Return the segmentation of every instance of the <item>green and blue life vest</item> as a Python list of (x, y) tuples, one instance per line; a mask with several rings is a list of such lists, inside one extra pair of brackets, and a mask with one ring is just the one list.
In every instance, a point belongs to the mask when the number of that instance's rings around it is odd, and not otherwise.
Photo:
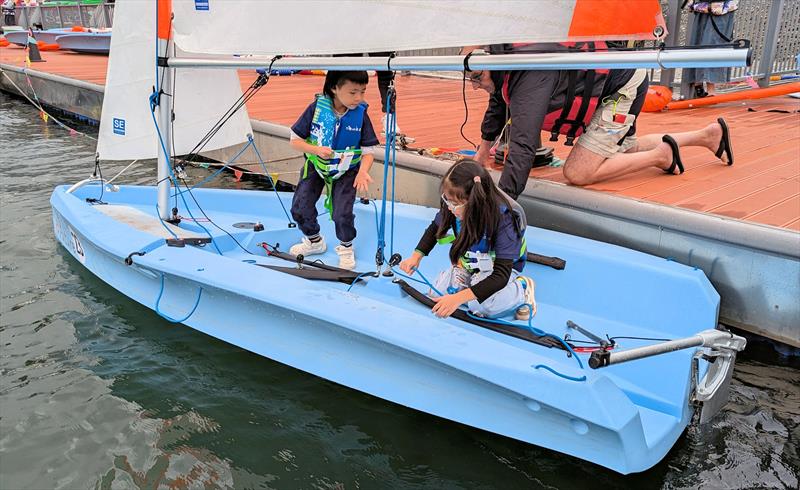
[[(489, 246), (489, 242), (488, 238), (485, 234), (478, 242), (470, 246), (460, 259), (460, 263), (462, 267), (472, 273), (488, 271), (492, 271), (496, 253)], [(514, 261), (513, 268), (520, 272), (523, 270), (527, 256), (527, 246), (526, 239), (524, 235), (526, 224), (526, 220), (521, 207), (518, 209), (512, 209), (502, 206), (500, 211), (504, 213), (509, 212), (513, 214), (513, 219), (516, 230), (521, 238), (520, 253), (518, 259)], [(448, 244), (454, 242), (461, 227), (461, 221), (456, 217), (455, 226), (455, 233), (447, 235), (437, 240), (437, 244)]]
[(326, 193), (325, 208), (332, 213), (332, 202), (331, 193), (333, 182), (349, 170), (358, 167), (361, 161), (361, 150), (360, 146), (362, 125), (364, 120), (364, 115), (368, 105), (362, 102), (354, 109), (350, 109), (339, 118), (333, 110), (333, 101), (327, 96), (319, 94), (316, 99), (316, 103), (311, 125), (310, 134), (306, 142), (316, 146), (332, 148), (334, 152), (334, 158), (326, 159), (313, 154), (305, 154), (306, 160), (303, 172), (303, 178), (307, 177), (308, 167), (312, 165), (314, 169), (325, 182)]

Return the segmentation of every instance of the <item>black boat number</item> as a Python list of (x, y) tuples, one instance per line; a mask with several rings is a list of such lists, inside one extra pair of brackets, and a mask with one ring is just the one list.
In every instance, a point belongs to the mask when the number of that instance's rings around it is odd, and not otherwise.
[(80, 241), (74, 232), (74, 231), (70, 230), (70, 234), (72, 239), (72, 243), (73, 249), (75, 253), (78, 257), (81, 262), (83, 262), (85, 258), (85, 254), (82, 246)]

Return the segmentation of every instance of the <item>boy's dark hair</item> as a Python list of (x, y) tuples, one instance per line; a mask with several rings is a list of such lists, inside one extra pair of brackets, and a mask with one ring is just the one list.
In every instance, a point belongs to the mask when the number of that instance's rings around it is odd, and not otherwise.
[(348, 81), (361, 85), (367, 85), (369, 80), (368, 75), (366, 71), (335, 71), (329, 70), (326, 76), (323, 91), (324, 95), (334, 99), (333, 88), (338, 88)]
[[(479, 242), (486, 235), (489, 247), (494, 247), (493, 239), (498, 227), (501, 217), (500, 205), (510, 209), (511, 205), (505, 197), (500, 193), (487, 170), (474, 160), (468, 159), (462, 159), (451, 167), (445, 174), (442, 180), (441, 187), (442, 193), (447, 190), (456, 197), (466, 201), (461, 229), (451, 247), (449, 255), (452, 264), (456, 264), (461, 256), (474, 244)], [(442, 201), (441, 208), (443, 218), (437, 231), (437, 238), (443, 238), (446, 234), (455, 229), (455, 217), (446, 204)]]

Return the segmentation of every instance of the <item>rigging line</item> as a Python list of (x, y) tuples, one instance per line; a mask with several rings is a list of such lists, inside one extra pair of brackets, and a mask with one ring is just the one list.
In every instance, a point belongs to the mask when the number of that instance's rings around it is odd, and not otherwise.
[[(17, 89), (17, 91), (35, 107), (45, 114), (62, 128), (96, 141), (97, 139), (83, 132), (77, 130), (65, 124), (44, 109), (43, 106), (38, 103), (33, 101), (5, 72), (5, 70), (0, 69), (0, 73)], [(31, 86), (31, 90), (34, 96), (38, 100), (35, 92)], [(27, 72), (24, 71), (27, 78)], [(30, 87), (30, 80), (28, 80), (29, 85)]]
[[(465, 117), (463, 122), (460, 128), (460, 133), (463, 139), (473, 146), (476, 151), (479, 147), (464, 135), (464, 129), (468, 121), (469, 115), (469, 111), (467, 102), (466, 97), (466, 80), (467, 74), (466, 69), (462, 75), (462, 97), (464, 105), (465, 111)], [(467, 58), (465, 58), (465, 66), (467, 66)]]
[(273, 179), (266, 166), (256, 145), (252, 134), (248, 134), (249, 143), (252, 147), (261, 165), (271, 184), (277, 198), (283, 210), (286, 217), (289, 222), (289, 227), (293, 229), (296, 225), (290, 216), (284, 204), (280, 194), (277, 189), (276, 183)]
[[(155, 116), (155, 106), (153, 102), (153, 96), (149, 96), (151, 111), (151, 115), (158, 137), (158, 141), (165, 156), (168, 160), (170, 157), (170, 153), (168, 152)], [(195, 222), (209, 237), (213, 246), (217, 251), (220, 256), (224, 255), (217, 245), (212, 234), (203, 226), (195, 221)], [(168, 161), (166, 167), (169, 173), (169, 177), (175, 187), (180, 186), (169, 162)], [(182, 193), (181, 198), (190, 216), (195, 219)], [(161, 215), (157, 208), (158, 216), (159, 220), (163, 222)]]
[[(380, 225), (378, 231), (378, 248), (376, 252), (376, 265), (381, 266), (385, 259), (384, 249), (385, 247), (386, 209), (387, 191), (388, 171), (391, 160), (391, 148), (395, 145), (394, 132), (390, 124), (386, 131), (385, 140), (384, 159), (383, 178), (380, 220)], [(385, 107), (387, 122), (391, 113), (392, 104), (391, 103), (391, 97), (393, 93), (393, 83), (388, 90)]]
[(220, 118), (212, 127), (209, 131), (196, 145), (189, 153), (192, 162), (195, 159), (194, 155), (198, 154), (229, 119), (242, 107), (263, 87), (268, 83), (270, 75), (274, 62), (283, 57), (282, 55), (275, 55), (272, 59), (266, 72), (260, 75)]
[(215, 177), (227, 168), (231, 168), (228, 166), (236, 161), (235, 160), (253, 143), (249, 141), (245, 146), (241, 148), (239, 152), (228, 162), (223, 164), (220, 168), (213, 173), (196, 184), (192, 186), (186, 190), (177, 189), (177, 192), (182, 193), (192, 189), (198, 188)]
[(201, 139), (189, 153), (188, 162), (194, 161), (196, 157), (202, 150), (236, 112), (248, 102), (255, 94), (262, 85), (256, 87), (257, 79), (234, 103)]
[[(580, 368), (585, 369), (581, 360), (567, 342), (559, 337), (544, 331), (532, 325), (533, 316), (530, 316), (527, 321), (527, 329), (537, 336), (555, 339), (563, 345), (568, 352), (568, 357), (571, 356), (575, 358)], [(472, 318), (490, 323), (526, 329), (525, 325), (518, 324), (499, 319), (493, 319), (477, 316), (466, 310), (466, 314)], [(562, 378), (577, 382), (586, 381), (586, 376), (578, 377), (574, 377), (561, 373), (550, 367), (544, 364), (539, 364), (531, 367), (535, 369), (544, 369)], [(444, 296), (422, 273), (418, 268), (413, 268), (413, 272), (419, 275), (424, 282), (430, 287), (432, 291), (436, 293), (440, 296)], [(392, 268), (393, 273), (419, 282), (422, 282), (396, 271)], [(527, 304), (528, 307), (532, 309), (532, 305)]]
[(106, 184), (110, 184), (112, 182), (126, 171), (132, 166), (138, 162), (139, 160), (137, 159), (135, 160), (134, 160), (112, 178), (106, 182)]
[[(202, 207), (197, 200), (193, 193), (184, 182), (184, 184), (187, 188), (187, 191), (192, 199), (193, 199), (198, 209), (208, 221), (210, 223), (218, 229), (225, 233), (229, 237), (235, 242), (238, 247), (248, 254), (252, 255), (256, 255), (248, 250), (232, 235), (226, 230), (215, 223), (205, 212)], [(210, 233), (196, 220), (189, 210), (190, 216), (195, 223), (206, 231), (210, 236)], [(219, 255), (223, 255), (221, 251)], [(188, 212), (188, 205), (187, 210)]]
[(194, 161), (195, 157), (234, 114), (242, 107), (263, 87), (268, 83), (269, 78), (274, 62), (283, 57), (282, 55), (275, 55), (272, 59), (266, 72), (260, 75), (237, 100), (228, 109), (212, 127), (209, 131), (196, 145), (189, 153), (190, 162)]
[(390, 251), (389, 253), (390, 257), (394, 254), (393, 243), (395, 224), (395, 194), (396, 172), (396, 154), (397, 150), (396, 145), (396, 132), (397, 128), (396, 119), (396, 108), (392, 114), (391, 128), (392, 136), (392, 174), (391, 205)]

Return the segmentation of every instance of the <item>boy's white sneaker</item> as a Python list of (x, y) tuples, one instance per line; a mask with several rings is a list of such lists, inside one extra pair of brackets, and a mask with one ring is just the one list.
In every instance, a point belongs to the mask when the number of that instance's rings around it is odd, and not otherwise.
[(338, 267), (344, 269), (351, 270), (355, 270), (356, 264), (354, 254), (354, 246), (346, 247), (340, 245), (335, 248), (335, 250), (339, 257), (339, 263)]
[(326, 253), (327, 247), (323, 236), (316, 244), (304, 236), (301, 240), (301, 242), (294, 245), (289, 249), (289, 253), (296, 256), (301, 254), (305, 256), (320, 254)]

